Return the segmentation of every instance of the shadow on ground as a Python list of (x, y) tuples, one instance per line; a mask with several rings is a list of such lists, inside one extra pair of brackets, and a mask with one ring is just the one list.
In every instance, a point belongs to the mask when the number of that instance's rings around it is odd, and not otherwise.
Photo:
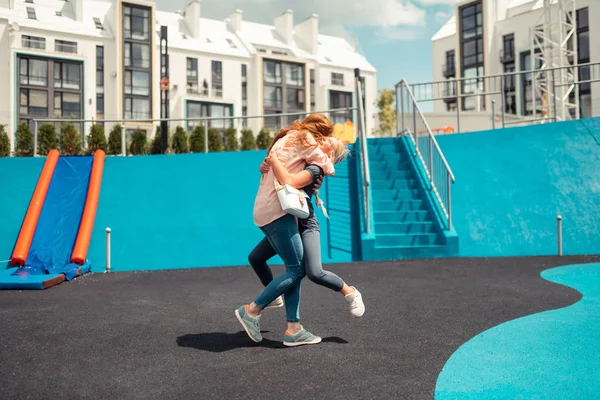
[[(188, 334), (178, 337), (176, 341), (179, 346), (193, 348), (200, 350), (218, 353), (233, 350), (237, 348), (258, 347), (277, 349), (282, 349), (286, 348), (281, 341), (276, 341), (264, 338), (260, 343), (255, 343), (250, 340), (244, 330), (234, 334), (222, 332), (215, 332), (195, 334)], [(322, 343), (327, 343), (346, 344), (349, 342), (339, 337), (329, 337), (323, 338)], [(261, 333), (269, 333), (267, 331)]]

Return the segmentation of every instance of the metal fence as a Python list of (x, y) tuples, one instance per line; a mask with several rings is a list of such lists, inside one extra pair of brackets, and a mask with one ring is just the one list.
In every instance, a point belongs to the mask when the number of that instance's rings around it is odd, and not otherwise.
[(440, 205), (447, 223), (447, 229), (452, 230), (452, 218), (451, 185), (456, 181), (451, 169), (441, 150), (433, 133), (424, 117), (410, 86), (406, 80), (402, 80), (397, 87), (397, 110), (396, 129), (399, 133), (410, 137), (414, 146), (414, 155), (422, 167), (425, 174), (425, 179), (429, 182), (432, 193)]
[[(461, 132), (461, 113), (468, 111), (485, 112), (491, 115), (492, 123), (491, 128), (495, 128), (497, 119), (503, 128), (509, 125), (524, 125), (540, 122), (551, 122), (578, 118), (580, 113), (573, 112), (580, 109), (582, 116), (590, 117), (591, 112), (581, 108), (579, 93), (588, 93), (593, 82), (600, 82), (600, 63), (587, 63), (574, 66), (538, 69), (475, 77), (469, 77), (411, 84), (410, 88), (417, 103), (428, 102), (444, 103), (446, 111), (455, 113), (457, 132)], [(542, 78), (547, 86), (545, 91), (541, 92), (536, 84)], [(576, 76), (572, 75), (573, 70), (577, 71)], [(481, 129), (488, 129), (491, 127), (481, 127)]]
[[(209, 152), (208, 128), (215, 127), (222, 133), (229, 127), (233, 127), (239, 132), (247, 126), (249, 120), (261, 119), (264, 125), (282, 127), (292, 122), (296, 119), (301, 119), (310, 114), (321, 113), (329, 117), (333, 123), (349, 120), (356, 120), (358, 112), (358, 107), (343, 108), (320, 111), (309, 111), (291, 113), (248, 116), (201, 117), (197, 118), (172, 118), (166, 119), (170, 126), (170, 132), (174, 131), (176, 126), (182, 126), (186, 132), (187, 140), (189, 135), (196, 126), (204, 126), (204, 152)], [(91, 127), (97, 124), (106, 128), (105, 137), (109, 137), (109, 128), (119, 125), (123, 129), (120, 136), (121, 144), (120, 155), (124, 156), (128, 154), (129, 136), (135, 131), (140, 130), (146, 133), (147, 139), (152, 139), (155, 128), (160, 126), (161, 119), (106, 119), (102, 120), (57, 118), (53, 119), (32, 119), (34, 140), (34, 156), (40, 156), (38, 149), (39, 145), (39, 128), (45, 124), (50, 124), (59, 129), (64, 123), (73, 124), (82, 137), (83, 148), (87, 149), (87, 140)]]

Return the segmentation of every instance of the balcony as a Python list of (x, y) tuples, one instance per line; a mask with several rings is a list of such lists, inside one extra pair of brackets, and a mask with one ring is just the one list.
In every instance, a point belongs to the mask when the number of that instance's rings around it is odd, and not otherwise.
[(444, 83), (444, 87), (442, 91), (442, 95), (444, 98), (444, 102), (449, 103), (451, 103), (456, 102), (457, 98), (456, 97), (456, 88), (455, 83), (457, 83), (453, 81), (453, 82), (445, 84)]
[(454, 77), (456, 76), (456, 72), (455, 67), (453, 64), (451, 65), (444, 64), (442, 67), (443, 71), (443, 76), (446, 78)]
[(222, 89), (214, 88), (211, 89), (203, 87), (199, 87), (196, 85), (189, 85), (188, 83), (187, 90), (187, 94), (197, 96), (208, 98), (223, 98), (223, 93)]
[(510, 49), (506, 50), (500, 50), (500, 62), (504, 64), (505, 63), (514, 62), (515, 58), (514, 49)]

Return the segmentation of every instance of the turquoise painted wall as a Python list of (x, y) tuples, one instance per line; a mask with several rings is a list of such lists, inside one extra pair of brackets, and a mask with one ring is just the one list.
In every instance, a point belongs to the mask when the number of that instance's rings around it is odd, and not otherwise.
[[(97, 215), (88, 256), (92, 263), (92, 271), (103, 271), (105, 266), (105, 227), (112, 229), (112, 267), (114, 271), (247, 265), (247, 255), (262, 237), (262, 233), (253, 223), (252, 210), (260, 179), (258, 168), (264, 156), (264, 151), (133, 157), (107, 157)], [(6, 191), (0, 202), (3, 219), (0, 225), (0, 260), (9, 259), (36, 183), (44, 163), (43, 157), (22, 159), (0, 159), (0, 175)], [(338, 177), (328, 179), (321, 190), (332, 219), (329, 225), (321, 212), (317, 211), (321, 226), (324, 263), (352, 261), (352, 243), (350, 239), (348, 166), (344, 163), (337, 166)]]
[(436, 137), (456, 177), (456, 182), (452, 188), (453, 223), (459, 237), (459, 251), (461, 256), (509, 256), (557, 254), (556, 215), (563, 215), (564, 254), (600, 254), (600, 118), (541, 125)]

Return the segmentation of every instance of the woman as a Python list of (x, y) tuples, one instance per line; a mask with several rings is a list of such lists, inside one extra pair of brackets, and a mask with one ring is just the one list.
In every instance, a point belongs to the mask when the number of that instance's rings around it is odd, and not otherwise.
[[(270, 155), (261, 166), (261, 172), (265, 173), (271, 167), (279, 182), (305, 191), (309, 197), (309, 216), (305, 219), (299, 219), (299, 230), (304, 250), (304, 264), (308, 278), (315, 283), (341, 293), (349, 303), (351, 314), (355, 317), (360, 317), (364, 314), (365, 308), (361, 293), (353, 287), (348, 286), (340, 277), (331, 272), (323, 270), (321, 259), (320, 230), (311, 200), (315, 185), (322, 179), (323, 172), (318, 166), (309, 165), (301, 172), (297, 174), (290, 174), (278, 159)], [(268, 260), (277, 254), (267, 239), (263, 239), (249, 255), (249, 262), (265, 287), (273, 280), (273, 275), (267, 264)], [(331, 138), (321, 148), (327, 155), (331, 154), (331, 158), (334, 164), (341, 162), (346, 156), (346, 147), (340, 139)], [(279, 297), (266, 308), (283, 306), (283, 299)], [(316, 191), (317, 205), (322, 204)]]
[[(263, 340), (260, 331), (260, 318), (262, 310), (279, 296), (284, 295), (288, 329), (284, 337), (284, 344), (290, 346), (321, 342), (319, 338), (304, 329), (299, 322), (300, 283), (305, 274), (303, 262), (303, 248), (295, 217), (284, 212), (276, 194), (274, 173), (270, 171), (262, 176), (254, 207), (254, 221), (261, 229), (272, 246), (284, 262), (286, 269), (284, 273), (272, 280), (254, 301), (237, 309), (235, 315), (251, 339), (256, 342)], [(318, 145), (333, 134), (333, 125), (324, 114), (311, 114), (301, 121), (295, 121), (290, 127), (282, 128), (269, 147), (267, 154), (276, 156), (286, 167), (290, 173), (297, 173), (303, 170), (306, 164), (313, 164), (322, 168), (325, 175), (334, 175), (333, 163)]]

